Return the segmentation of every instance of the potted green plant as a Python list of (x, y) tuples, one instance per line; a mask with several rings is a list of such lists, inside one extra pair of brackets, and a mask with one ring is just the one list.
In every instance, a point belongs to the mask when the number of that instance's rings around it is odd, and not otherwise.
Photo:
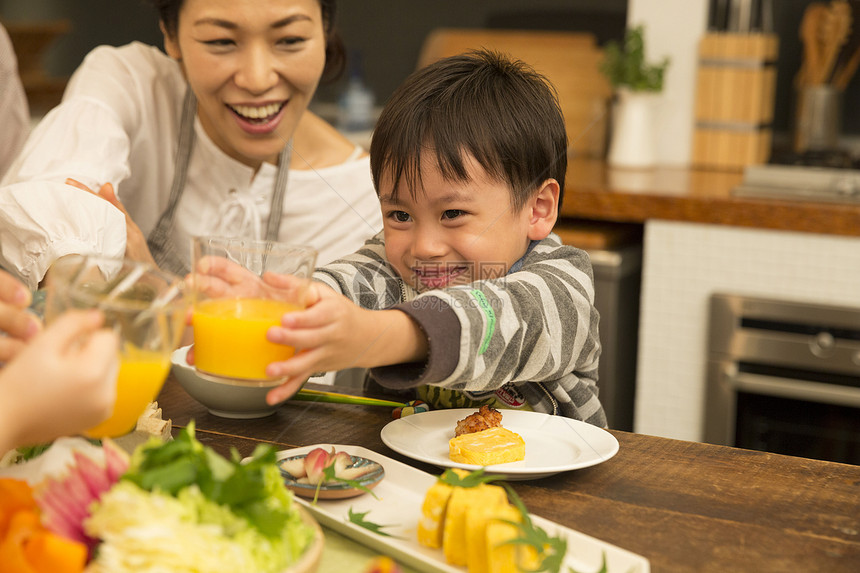
[(645, 55), (644, 26), (640, 25), (626, 31), (623, 46), (613, 41), (606, 45), (601, 70), (615, 89), (616, 95), (613, 117), (613, 125), (608, 158), (610, 164), (617, 167), (643, 168), (653, 166), (655, 162), (653, 117), (655, 96), (662, 91), (665, 73), (669, 65), (669, 58), (655, 64), (646, 62)]
[(623, 46), (614, 41), (607, 43), (601, 69), (615, 89), (626, 89), (636, 92), (658, 92), (662, 91), (665, 72), (669, 64), (669, 59), (665, 58), (658, 64), (650, 64), (645, 61), (644, 36), (644, 26), (640, 25), (626, 31)]

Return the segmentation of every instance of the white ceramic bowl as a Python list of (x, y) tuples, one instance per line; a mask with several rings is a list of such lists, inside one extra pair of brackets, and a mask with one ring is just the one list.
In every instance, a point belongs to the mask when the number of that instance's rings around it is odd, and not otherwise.
[(275, 381), (257, 386), (237, 381), (231, 383), (227, 378), (220, 382), (199, 376), (194, 368), (187, 364), (186, 356), (190, 347), (186, 346), (172, 352), (172, 370), (175, 377), (188, 394), (202, 404), (214, 415), (227, 418), (246, 419), (265, 417), (274, 413), (278, 406), (266, 404), (266, 395), (270, 389), (279, 383)]

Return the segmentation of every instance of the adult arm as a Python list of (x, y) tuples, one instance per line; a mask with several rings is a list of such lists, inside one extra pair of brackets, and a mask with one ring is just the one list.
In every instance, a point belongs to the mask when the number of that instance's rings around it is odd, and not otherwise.
[(65, 183), (69, 177), (94, 190), (109, 182), (116, 187), (130, 176), (129, 156), (132, 138), (139, 121), (139, 105), (134, 96), (136, 82), (131, 70), (118, 60), (111, 48), (102, 48), (92, 52), (71, 79), (63, 102), (49, 113), (34, 130), (0, 187), (0, 264), (17, 275), (31, 288), (36, 287), (53, 261), (70, 253), (94, 252), (109, 256), (124, 255), (126, 239), (125, 216), (106, 200)]
[(29, 132), (30, 126), (30, 116), (26, 97), (18, 71), (17, 61), (13, 46), (6, 30), (0, 24), (0, 125), (3, 131), (3, 135), (0, 139), (0, 178), (5, 173), (19, 152)]

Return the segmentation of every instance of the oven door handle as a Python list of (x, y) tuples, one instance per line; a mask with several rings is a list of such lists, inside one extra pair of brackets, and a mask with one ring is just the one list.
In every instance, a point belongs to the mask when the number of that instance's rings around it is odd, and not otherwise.
[(741, 372), (727, 372), (725, 374), (730, 383), (739, 390), (754, 393), (815, 402), (856, 407), (860, 407), (860, 388), (836, 385), (810, 381), (802, 381), (786, 378), (753, 374)]

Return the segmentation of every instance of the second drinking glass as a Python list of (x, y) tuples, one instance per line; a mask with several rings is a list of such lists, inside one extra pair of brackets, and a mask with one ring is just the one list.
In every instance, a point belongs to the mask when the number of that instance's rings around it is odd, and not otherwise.
[[(308, 282), (315, 266), (317, 252), (313, 248), (262, 240), (215, 237), (195, 237), (192, 242), (192, 257), (194, 356), (195, 367), (200, 376), (217, 381), (263, 386), (273, 384), (264, 371), (269, 363), (288, 359), (295, 352), (294, 348), (269, 342), (266, 338), (267, 329), (280, 324), (283, 313), (304, 309)], [(298, 278), (287, 287), (274, 285), (263, 277), (267, 272)]]

